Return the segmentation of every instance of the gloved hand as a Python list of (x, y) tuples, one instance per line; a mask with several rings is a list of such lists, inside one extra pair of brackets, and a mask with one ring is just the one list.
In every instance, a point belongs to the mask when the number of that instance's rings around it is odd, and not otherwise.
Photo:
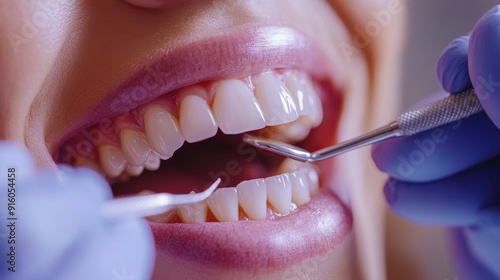
[[(96, 173), (88, 169), (63, 167), (61, 172), (55, 171), (36, 171), (30, 154), (25, 149), (11, 142), (0, 141), (0, 279), (106, 279), (150, 279), (154, 255), (154, 242), (147, 223), (143, 220), (133, 220), (117, 223), (109, 223), (101, 218), (100, 212), (103, 201), (111, 198), (111, 191), (106, 181)], [(12, 193), (12, 185), (15, 190), (15, 197)], [(9, 197), (12, 207), (8, 208)], [(18, 220), (7, 220), (14, 217)]]
[(443, 52), (437, 64), (438, 76), (443, 87), (447, 92), (455, 93), (473, 86), (485, 111), (470, 118), (410, 137), (389, 140), (373, 147), (372, 156), (379, 169), (389, 174), (390, 178), (385, 187), (384, 192), (391, 209), (398, 214), (416, 222), (461, 228), (455, 231), (457, 245), (461, 245), (457, 259), (460, 263), (456, 266), (462, 274), (458, 279), (500, 279), (500, 103), (500, 6), (496, 6), (480, 18), (469, 36), (463, 36), (451, 42)]

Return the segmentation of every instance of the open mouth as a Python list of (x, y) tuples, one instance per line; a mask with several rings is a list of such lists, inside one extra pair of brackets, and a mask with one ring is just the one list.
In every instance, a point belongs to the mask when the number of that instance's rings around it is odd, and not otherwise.
[[(326, 186), (331, 186), (334, 176), (334, 160), (329, 160), (316, 165), (300, 163), (258, 151), (241, 140), (241, 134), (249, 133), (286, 142), (312, 150), (332, 144), (336, 141), (336, 133), (342, 106), (342, 97), (328, 78), (318, 76), (297, 66), (267, 68), (222, 78), (205, 80), (172, 90), (132, 109), (99, 121), (68, 138), (56, 151), (56, 161), (91, 168), (102, 174), (112, 186), (114, 195), (156, 192), (185, 193), (202, 191), (217, 178), (222, 178), (221, 186), (205, 201), (195, 204), (182, 206), (171, 212), (149, 218), (157, 244), (157, 265), (173, 257), (213, 267), (253, 271), (257, 269), (278, 269), (312, 256), (324, 253), (339, 244), (350, 231), (351, 219), (349, 211)], [(247, 237), (249, 232), (262, 236)]]

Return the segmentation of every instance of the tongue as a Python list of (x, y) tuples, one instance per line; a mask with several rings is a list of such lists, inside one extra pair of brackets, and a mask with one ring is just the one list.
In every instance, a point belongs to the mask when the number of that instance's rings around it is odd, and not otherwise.
[(282, 158), (265, 153), (259, 153), (253, 148), (243, 143), (239, 135), (229, 136), (219, 134), (213, 138), (193, 144), (185, 143), (181, 149), (177, 151), (173, 157), (163, 162), (158, 171), (146, 171), (138, 177), (132, 179), (128, 182), (115, 184), (112, 189), (115, 195), (135, 194), (143, 190), (150, 190), (154, 192), (166, 192), (180, 194), (192, 191), (198, 192), (206, 189), (214, 181), (220, 177), (222, 181), (219, 187), (234, 187), (241, 181), (269, 176), (269, 172), (277, 167)]

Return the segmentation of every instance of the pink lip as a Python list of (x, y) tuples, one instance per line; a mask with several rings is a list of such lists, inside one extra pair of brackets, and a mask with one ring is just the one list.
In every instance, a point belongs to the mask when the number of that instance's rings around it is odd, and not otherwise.
[(174, 268), (168, 266), (171, 258), (179, 258), (191, 263), (214, 269), (230, 269), (247, 272), (270, 271), (281, 269), (307, 258), (327, 252), (342, 243), (352, 228), (352, 218), (350, 212), (329, 189), (323, 188), (318, 195), (291, 215), (278, 220), (254, 221), (244, 221), (229, 223), (178, 224), (167, 224), (151, 223), (157, 246), (157, 262), (156, 273), (161, 274)]
[[(322, 80), (341, 77), (331, 73), (337, 73), (335, 68), (328, 64), (324, 54), (318, 46), (307, 36), (294, 29), (287, 27), (273, 26), (269, 27), (258, 26), (256, 27), (241, 27), (216, 36), (211, 36), (204, 39), (187, 42), (176, 48), (164, 50), (159, 56), (153, 58), (142, 66), (104, 99), (101, 103), (86, 116), (82, 117), (80, 122), (73, 125), (58, 141), (54, 141), (50, 148), (53, 156), (57, 159), (56, 150), (70, 136), (75, 134), (80, 130), (96, 123), (103, 119), (108, 118), (128, 112), (165, 94), (179, 88), (201, 82), (229, 77), (242, 77), (268, 69), (287, 68), (296, 68), (305, 71), (313, 78)], [(339, 80), (331, 82), (336, 85), (340, 84)]]

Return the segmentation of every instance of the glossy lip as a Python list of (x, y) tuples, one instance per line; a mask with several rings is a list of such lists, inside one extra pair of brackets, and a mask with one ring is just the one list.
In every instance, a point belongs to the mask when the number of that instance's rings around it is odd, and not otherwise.
[(270, 69), (285, 68), (298, 68), (308, 73), (312, 78), (321, 80), (335, 78), (331, 82), (338, 87), (342, 85), (342, 79), (340, 74), (333, 65), (325, 63), (327, 59), (321, 49), (307, 36), (292, 28), (280, 26), (255, 26), (251, 27), (240, 27), (219, 35), (184, 43), (180, 47), (170, 50), (165, 50), (156, 57), (147, 62), (113, 91), (97, 106), (53, 142), (49, 149), (53, 158), (57, 158), (57, 148), (71, 136), (79, 131), (104, 119), (126, 113), (167, 93), (183, 87), (205, 81), (227, 78), (237, 78)]
[[(96, 108), (72, 127), (59, 142), (54, 145), (52, 151), (70, 136), (82, 129), (96, 123), (100, 120), (128, 112), (161, 96), (176, 89), (201, 82), (226, 78), (238, 78), (271, 69), (284, 68), (298, 69), (307, 73), (313, 80), (327, 82), (329, 88), (339, 88), (342, 84), (335, 67), (325, 62), (329, 61), (320, 48), (307, 36), (291, 28), (278, 26), (249, 26), (231, 30), (224, 34), (186, 43), (173, 50), (166, 51), (146, 64), (118, 87)], [(200, 225), (174, 224), (151, 224), (156, 241), (158, 262), (164, 268), (169, 264), (161, 261), (169, 254), (195, 264), (214, 266), (221, 269), (238, 269), (255, 272), (260, 268), (272, 270), (285, 268), (304, 259), (333, 249), (346, 239), (352, 228), (352, 217), (349, 209), (327, 187), (323, 187), (318, 195), (291, 215), (277, 221), (221, 223), (208, 223)], [(326, 186), (332, 181), (330, 176), (321, 177), (321, 186)], [(287, 239), (281, 234), (295, 234), (295, 238)], [(256, 238), (250, 239), (249, 233), (257, 234)], [(272, 233), (272, 239), (264, 233)], [(333, 134), (330, 127), (330, 137), (334, 138)], [(331, 118), (327, 123), (332, 124)]]
[(203, 266), (210, 269), (235, 270), (246, 272), (264, 274), (283, 269), (311, 257), (324, 254), (340, 245), (347, 238), (352, 228), (352, 217), (349, 209), (327, 188), (323, 188), (311, 201), (297, 209), (295, 213), (277, 220), (253, 221), (243, 221), (227, 223), (212, 222), (199, 224), (162, 223), (150, 223), (155, 239), (157, 250), (157, 274), (162, 274), (165, 270), (173, 270), (168, 266), (169, 258), (179, 258), (186, 262)]

